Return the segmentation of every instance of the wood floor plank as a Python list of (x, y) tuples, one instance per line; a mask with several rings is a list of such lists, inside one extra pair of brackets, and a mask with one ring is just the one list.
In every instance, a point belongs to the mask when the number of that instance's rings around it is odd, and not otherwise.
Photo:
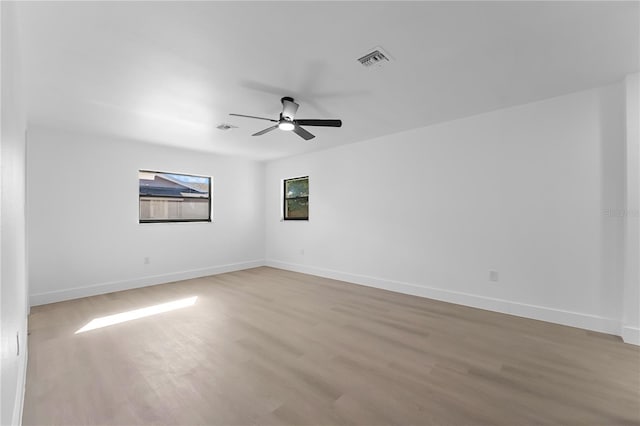
[[(23, 424), (28, 425), (128, 425), (151, 424), (182, 425), (503, 425), (640, 425), (640, 348), (625, 344), (617, 337), (266, 267), (247, 270), (34, 307), (29, 318), (29, 355)], [(93, 319), (197, 296), (195, 305), (75, 334)]]

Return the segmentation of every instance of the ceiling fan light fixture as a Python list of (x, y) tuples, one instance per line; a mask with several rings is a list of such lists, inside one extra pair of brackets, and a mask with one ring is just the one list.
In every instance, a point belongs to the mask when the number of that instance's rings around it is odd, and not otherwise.
[(295, 127), (294, 123), (290, 121), (285, 120), (281, 120), (278, 125), (279, 129), (285, 131), (290, 131), (294, 129)]

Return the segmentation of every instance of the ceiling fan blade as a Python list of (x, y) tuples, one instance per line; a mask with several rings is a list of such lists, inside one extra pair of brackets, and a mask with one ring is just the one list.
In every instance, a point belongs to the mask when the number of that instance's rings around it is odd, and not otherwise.
[(273, 94), (279, 96), (283, 96), (292, 91), (287, 88), (283, 88), (265, 84), (261, 83), (257, 81), (248, 80), (244, 80), (240, 82), (240, 86), (253, 90)]
[(293, 130), (294, 134), (295, 133), (304, 139), (307, 140), (313, 139), (316, 136), (301, 127), (297, 125), (296, 125)]
[(271, 127), (270, 127), (260, 131), (252, 135), (253, 136), (259, 136), (274, 130), (278, 128), (278, 125), (276, 125)]
[(337, 119), (296, 119), (295, 123), (299, 125), (312, 126), (341, 127), (342, 125), (342, 121)]
[(250, 118), (265, 120), (273, 122), (278, 122), (278, 120), (261, 117), (247, 115), (231, 113), (228, 115), (234, 116)]

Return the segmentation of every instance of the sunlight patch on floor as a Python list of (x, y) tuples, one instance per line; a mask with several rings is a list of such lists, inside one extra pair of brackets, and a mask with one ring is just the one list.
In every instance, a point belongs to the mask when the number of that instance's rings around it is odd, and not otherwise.
[(96, 318), (92, 320), (74, 333), (76, 334), (117, 324), (170, 311), (176, 310), (194, 305), (198, 297), (199, 296), (196, 296), (147, 307), (129, 311), (107, 316)]

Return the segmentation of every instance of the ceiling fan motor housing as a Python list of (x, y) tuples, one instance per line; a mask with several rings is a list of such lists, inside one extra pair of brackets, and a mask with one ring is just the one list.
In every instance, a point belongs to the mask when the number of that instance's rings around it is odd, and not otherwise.
[(281, 119), (284, 119), (288, 121), (293, 121), (299, 105), (295, 103), (293, 98), (289, 97), (283, 97), (281, 100), (283, 106), (283, 110), (281, 114)]

